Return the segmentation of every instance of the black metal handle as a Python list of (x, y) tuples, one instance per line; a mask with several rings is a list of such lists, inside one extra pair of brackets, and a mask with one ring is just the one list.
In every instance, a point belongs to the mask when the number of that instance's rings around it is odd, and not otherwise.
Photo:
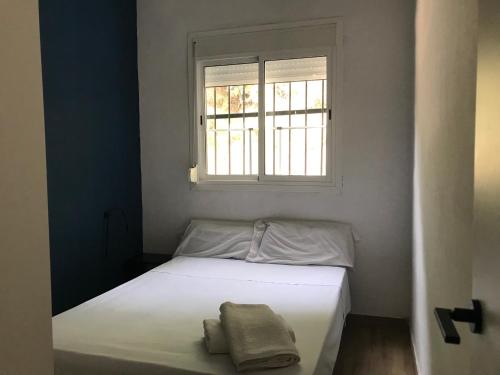
[(458, 308), (452, 310), (444, 308), (435, 308), (435, 315), (442, 335), (446, 343), (456, 344), (460, 344), (460, 337), (454, 325), (453, 321), (464, 322), (470, 323), (470, 328), (473, 333), (482, 333), (482, 310), (480, 302), (477, 300), (472, 300), (472, 309)]

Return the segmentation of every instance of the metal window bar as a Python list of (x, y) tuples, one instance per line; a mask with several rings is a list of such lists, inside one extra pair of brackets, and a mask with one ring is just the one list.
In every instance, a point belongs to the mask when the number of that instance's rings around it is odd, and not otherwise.
[(277, 127), (278, 132), (279, 136), (279, 146), (278, 144), (279, 150), (279, 156), (278, 161), (280, 174), (283, 174), (282, 165), (282, 155), (283, 137), (282, 129), (281, 127)]
[[(217, 132), (214, 132), (214, 174), (217, 175)], [(214, 114), (216, 117), (217, 113), (217, 91), (215, 87), (214, 89)], [(218, 128), (217, 121), (218, 120), (214, 119), (214, 129), (217, 130)]]
[[(205, 132), (204, 136), (205, 140), (205, 157), (204, 166), (206, 171), (208, 171), (208, 141), (209, 137), (208, 128), (208, 124), (206, 120), (205, 121)], [(205, 89), (204, 108), (204, 113), (206, 116), (207, 112), (207, 92)]]
[[(307, 165), (307, 135), (308, 129), (321, 129), (320, 160), (320, 175), (323, 175), (323, 164), (325, 163), (323, 151), (325, 147), (324, 142), (325, 125), (324, 120), (324, 115), (326, 114), (325, 101), (325, 80), (321, 80), (321, 108), (308, 109), (308, 86), (309, 82), (318, 80), (305, 80), (305, 109), (301, 110), (291, 110), (291, 82), (285, 82), (289, 84), (289, 110), (275, 111), (276, 93), (276, 82), (273, 83), (273, 111), (266, 111), (266, 116), (273, 116), (273, 174), (276, 174), (276, 152), (279, 150), (278, 159), (278, 164), (280, 167), (280, 174), (283, 174), (281, 170), (282, 160), (283, 130), (287, 130), (289, 133), (289, 146), (288, 171), (288, 175), (291, 175), (291, 131), (297, 129), (304, 129), (305, 136), (304, 137), (304, 175), (308, 176)], [(291, 116), (295, 114), (305, 114), (305, 125), (300, 127), (291, 127)], [(308, 124), (308, 114), (322, 114), (321, 125), (317, 126)], [(280, 115), (289, 115), (289, 126), (287, 127), (282, 126), (276, 127), (275, 118)], [(278, 150), (276, 148), (275, 135), (277, 129), (279, 132), (279, 139)]]
[(245, 115), (246, 108), (245, 103), (246, 102), (245, 97), (245, 85), (243, 85), (242, 96), (242, 102), (243, 125), (242, 123), (243, 131), (243, 143), (242, 147), (243, 153), (242, 157), (243, 169), (243, 175), (247, 174), (246, 173), (246, 152), (245, 154), (246, 148), (245, 150), (246, 144), (246, 137), (245, 124), (245, 120), (246, 116)]
[[(275, 163), (276, 149), (276, 130), (275, 119), (275, 115), (273, 115), (273, 175), (277, 174), (276, 173)], [(275, 83), (273, 83), (273, 111), (275, 111), (276, 98), (275, 97), (275, 92), (276, 86), (275, 88)]]
[[(275, 129), (279, 130), (298, 129), (306, 129), (306, 127), (306, 126), (295, 126), (291, 127), (287, 126), (279, 126)], [(314, 126), (315, 125), (310, 125), (308, 126), (307, 127), (307, 129), (319, 129), (324, 128), (324, 127), (320, 125)], [(242, 131), (245, 129), (241, 128), (234, 128), (231, 130), (236, 131)], [(226, 129), (220, 129), (216, 130), (214, 130), (212, 131), (219, 132), (226, 132)], [(248, 128), (247, 131), (256, 130), (253, 128)]]
[[(217, 133), (225, 132), (228, 136), (228, 175), (232, 174), (231, 165), (232, 152), (231, 149), (231, 134), (235, 131), (241, 131), (243, 134), (243, 157), (242, 161), (243, 165), (243, 175), (257, 173), (252, 170), (253, 153), (252, 142), (252, 132), (256, 129), (252, 128), (246, 128), (246, 117), (258, 117), (258, 112), (246, 112), (245, 93), (245, 85), (238, 85), (243, 87), (242, 97), (243, 113), (231, 113), (230, 105), (231, 93), (230, 95), (232, 85), (226, 86), (228, 91), (228, 114), (218, 114), (216, 108), (217, 95), (215, 86), (207, 87), (206, 90), (213, 89), (214, 101), (214, 115), (205, 115), (206, 120), (214, 120), (215, 129), (209, 130), (207, 125), (206, 133), (207, 143), (208, 145), (208, 132), (211, 131), (214, 135), (214, 150), (215, 154), (214, 167), (215, 173), (217, 176)], [(231, 125), (231, 120), (236, 118), (242, 118), (243, 122), (242, 127), (234, 128)], [(219, 119), (228, 119), (228, 129), (219, 129), (217, 123)], [(248, 170), (247, 172), (245, 155), (246, 153), (246, 137), (248, 137), (249, 146), (248, 144), (249, 163)], [(205, 114), (207, 111), (207, 106), (205, 102)], [(207, 161), (206, 162), (205, 168), (208, 168)]]
[(227, 86), (228, 110), (228, 122), (227, 126), (228, 144), (228, 175), (231, 175), (231, 156), (232, 152), (231, 147), (231, 91), (230, 93), (231, 86)]
[[(321, 160), (319, 174), (322, 175), (323, 173), (323, 146), (324, 148), (323, 141), (324, 135), (323, 135), (325, 131), (324, 129), (325, 123), (324, 124), (325, 115), (321, 113), (321, 145), (320, 149), (321, 155)], [(321, 109), (324, 110), (325, 108), (325, 81), (324, 79), (321, 83)]]
[[(254, 159), (252, 143), (253, 128), (249, 128), (248, 130), (249, 146), (249, 174), (253, 174), (254, 173), (253, 168), (253, 157)], [(253, 117), (253, 114), (255, 113), (255, 116), (259, 117), (258, 116), (258, 112), (254, 112), (251, 113)]]
[[(291, 173), (291, 138), (292, 130), (290, 129), (288, 131), (288, 174), (290, 177)], [(288, 103), (288, 107), (289, 113), (291, 110), (291, 82), (289, 82), (288, 85), (288, 89), (289, 89), (288, 93), (289, 99)], [(289, 115), (289, 128), (292, 128), (291, 127), (291, 112)]]
[[(317, 128), (321, 129), (320, 162), (320, 174), (323, 175), (324, 159), (324, 141), (326, 126), (325, 128), (324, 116), (326, 112), (325, 103), (325, 88), (326, 84), (325, 80), (321, 80), (321, 108), (317, 109), (308, 109), (308, 82), (317, 80), (305, 80), (305, 109), (291, 110), (291, 83), (295, 81), (281, 82), (273, 82), (273, 111), (266, 111), (265, 116), (272, 116), (273, 126), (273, 174), (276, 175), (276, 131), (279, 130), (278, 159), (278, 163), (281, 173), (282, 159), (283, 134), (282, 130), (288, 130), (288, 175), (291, 176), (291, 147), (292, 129), (304, 129), (304, 175), (307, 175), (307, 141), (308, 129), (312, 129)], [(246, 117), (258, 117), (258, 112), (246, 112), (245, 95), (245, 85), (242, 85), (243, 89), (242, 93), (243, 109), (243, 113), (230, 113), (231, 97), (230, 90), (231, 86), (227, 86), (228, 94), (228, 114), (217, 114), (217, 92), (215, 86), (205, 88), (212, 89), (214, 98), (214, 115), (206, 115), (206, 120), (214, 120), (215, 129), (213, 130), (214, 138), (214, 166), (215, 174), (217, 174), (217, 133), (226, 131), (228, 135), (228, 170), (231, 175), (231, 131), (243, 131), (243, 174), (247, 174), (245, 157), (246, 155), (246, 139), (248, 130), (249, 144), (249, 169), (248, 174), (253, 174), (252, 157), (252, 134), (253, 128), (246, 129)], [(288, 83), (289, 97), (288, 110), (276, 111), (276, 83)], [(291, 127), (291, 115), (305, 115), (305, 126)], [(312, 126), (308, 125), (308, 114), (321, 114), (321, 126)], [(276, 116), (282, 116), (287, 114), (289, 118), (288, 127), (280, 126), (276, 128)], [(242, 118), (243, 122), (242, 128), (231, 129), (231, 119)], [(218, 129), (217, 119), (228, 119), (228, 129)], [(207, 125), (207, 135), (209, 130)]]
[(307, 129), (308, 121), (307, 123), (308, 109), (308, 102), (307, 104), (308, 98), (308, 83), (306, 80), (305, 85), (305, 128), (306, 126), (305, 133), (305, 158), (304, 164), (305, 162), (304, 170), (305, 172), (304, 173), (307, 177), (307, 135), (308, 131)]
[[(266, 116), (273, 116), (288, 115), (313, 114), (326, 113), (326, 108), (320, 109), (314, 109), (292, 110), (270, 111), (266, 111)], [(250, 117), (258, 117), (258, 112), (247, 112), (245, 113), (235, 113), (227, 114), (207, 115), (207, 119), (222, 119)]]
[(253, 159), (252, 161), (253, 154), (252, 156), (252, 134), (253, 128), (250, 128), (249, 131), (249, 168), (252, 174), (252, 171), (253, 173), (252, 166), (253, 166), (252, 163)]

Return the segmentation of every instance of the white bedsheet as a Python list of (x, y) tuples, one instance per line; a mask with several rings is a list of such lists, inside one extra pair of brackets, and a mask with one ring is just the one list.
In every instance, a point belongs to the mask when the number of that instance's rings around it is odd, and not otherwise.
[(176, 375), (213, 374), (221, 375), (234, 374), (235, 370), (228, 355), (211, 355), (207, 353), (202, 340), (203, 333), (202, 320), (206, 318), (217, 318), (219, 305), (227, 300), (237, 303), (265, 303), (287, 320), (294, 329), (301, 358), (299, 365), (283, 369), (245, 374), (300, 375), (331, 375), (337, 355), (345, 317), (350, 309), (350, 299), (346, 271), (341, 267), (295, 266), (249, 263), (238, 260), (179, 257), (131, 281), (53, 318), (53, 333), (56, 375), (108, 374), (138, 374), (145, 375), (168, 374)]

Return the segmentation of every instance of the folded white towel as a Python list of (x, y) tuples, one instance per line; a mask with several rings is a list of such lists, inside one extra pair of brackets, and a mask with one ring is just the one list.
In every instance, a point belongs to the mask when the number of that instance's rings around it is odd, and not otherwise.
[[(225, 335), (223, 328), (219, 319), (206, 319), (203, 321), (204, 333), (204, 339), (207, 349), (210, 354), (229, 354), (229, 347)], [(295, 334), (292, 328), (281, 315), (278, 314), (278, 316), (287, 329), (293, 342), (295, 343)]]
[(229, 349), (227, 343), (224, 332), (221, 325), (220, 320), (216, 319), (203, 319), (204, 335), (204, 339), (207, 349), (210, 354), (225, 354), (229, 353)]
[(286, 327), (278, 316), (267, 305), (257, 304), (237, 304), (226, 302), (220, 306), (221, 322), (229, 348), (230, 355), (238, 371), (265, 369), (290, 366), (300, 361), (299, 354)]

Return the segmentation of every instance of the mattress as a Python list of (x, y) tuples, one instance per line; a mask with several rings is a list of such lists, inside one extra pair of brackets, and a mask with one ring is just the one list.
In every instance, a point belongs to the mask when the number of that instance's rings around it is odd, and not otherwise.
[(145, 274), (53, 318), (53, 335), (56, 375), (105, 374), (131, 374), (154, 375), (158, 374), (187, 375), (212, 374), (223, 375), (236, 373), (229, 355), (209, 355), (204, 346), (202, 320), (206, 318), (218, 318), (220, 304), (226, 301), (238, 303), (265, 303), (287, 320), (295, 331), (301, 363), (285, 369), (245, 373), (254, 375), (272, 372), (272, 375), (331, 375), (338, 352), (345, 317), (350, 309), (349, 287), (345, 269), (340, 267), (314, 266), (296, 266), (250, 263), (240, 260), (178, 257)]

